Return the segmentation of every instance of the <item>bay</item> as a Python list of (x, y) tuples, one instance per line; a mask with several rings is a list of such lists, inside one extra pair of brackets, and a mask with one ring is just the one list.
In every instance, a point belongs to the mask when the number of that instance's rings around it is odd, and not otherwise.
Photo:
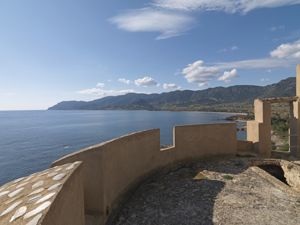
[[(155, 128), (161, 128), (161, 145), (168, 145), (172, 143), (172, 128), (176, 125), (214, 123), (227, 122), (224, 118), (235, 114), (223, 113), (199, 112), (179, 112), (157, 111), (116, 111), (105, 110), (103, 111), (0, 111), (0, 185), (14, 179), (48, 168), (52, 162), (65, 155), (83, 148), (92, 145), (133, 132)], [(245, 133), (238, 133), (238, 138), (245, 139)]]

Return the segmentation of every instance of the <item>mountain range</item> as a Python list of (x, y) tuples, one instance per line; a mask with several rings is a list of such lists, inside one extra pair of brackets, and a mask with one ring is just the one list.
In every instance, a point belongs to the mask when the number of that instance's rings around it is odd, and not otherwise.
[(130, 93), (119, 96), (111, 96), (105, 97), (91, 101), (63, 101), (49, 108), (49, 110), (162, 110), (179, 111), (190, 110), (213, 111), (219, 111), (242, 112), (249, 111), (255, 98), (280, 97), (294, 96), (296, 91), (296, 79), (292, 77), (283, 80), (277, 83), (265, 86), (245, 85), (239, 85), (228, 87), (218, 87), (195, 91), (189, 90), (180, 90), (158, 94), (148, 94)]

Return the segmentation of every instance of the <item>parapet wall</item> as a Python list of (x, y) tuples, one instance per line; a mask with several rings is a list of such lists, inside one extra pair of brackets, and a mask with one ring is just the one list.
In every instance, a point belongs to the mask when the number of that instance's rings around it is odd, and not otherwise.
[(199, 125), (183, 126), (178, 126), (174, 128), (174, 146), (166, 149), (160, 149), (160, 131), (157, 129), (130, 134), (98, 145), (93, 146), (64, 157), (53, 163), (54, 166), (77, 161), (82, 161), (82, 169), (85, 205), (85, 213), (99, 222), (96, 224), (104, 224), (110, 213), (122, 195), (127, 191), (130, 186), (150, 172), (170, 164), (177, 162), (205, 157), (220, 155), (234, 155), (237, 150), (236, 125), (232, 123), (224, 124)]
[(93, 224), (104, 225), (112, 211), (120, 202), (121, 198), (132, 186), (140, 181), (150, 173), (162, 167), (178, 162), (214, 156), (227, 155), (235, 155), (237, 151), (236, 124), (232, 123), (214, 124), (182, 126), (175, 127), (173, 131), (174, 145), (168, 148), (160, 149), (160, 130), (156, 129), (134, 133), (90, 147), (66, 156), (53, 163), (52, 168), (8, 183), (0, 188), (0, 224), (35, 225), (41, 224), (46, 225), (74, 225)]
[(235, 124), (209, 124), (207, 125), (201, 125), (179, 126), (175, 127), (175, 144), (176, 150), (177, 160), (183, 160), (191, 158), (197, 158), (218, 155), (230, 154), (235, 155), (237, 147), (236, 132), (236, 128)]

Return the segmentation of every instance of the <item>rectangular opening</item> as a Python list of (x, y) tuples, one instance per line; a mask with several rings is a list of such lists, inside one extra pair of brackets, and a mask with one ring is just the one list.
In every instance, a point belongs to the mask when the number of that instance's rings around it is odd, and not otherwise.
[(237, 127), (237, 140), (244, 141), (248, 140), (247, 139), (247, 122), (245, 121), (237, 121), (236, 125)]
[(292, 110), (290, 106), (290, 103), (284, 102), (282, 103), (273, 103), (272, 106), (271, 128), (271, 135), (272, 151), (290, 152), (290, 122), (291, 120), (290, 115), (290, 111)]

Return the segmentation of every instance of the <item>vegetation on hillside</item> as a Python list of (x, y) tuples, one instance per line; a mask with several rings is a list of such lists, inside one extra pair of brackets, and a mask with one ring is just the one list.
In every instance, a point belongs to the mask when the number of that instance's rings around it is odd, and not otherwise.
[(51, 110), (147, 110), (158, 111), (162, 110), (175, 111), (207, 111), (230, 112), (242, 112), (246, 113), (251, 112), (254, 99), (258, 98), (275, 97), (280, 97), (295, 96), (295, 78), (288, 78), (275, 84), (265, 86), (243, 85), (239, 85), (228, 87), (221, 87), (211, 88), (204, 90), (193, 91), (189, 90), (181, 90), (158, 94), (147, 94), (131, 93), (119, 96), (111, 96), (87, 102), (81, 101), (72, 101), (62, 102), (48, 109)]

